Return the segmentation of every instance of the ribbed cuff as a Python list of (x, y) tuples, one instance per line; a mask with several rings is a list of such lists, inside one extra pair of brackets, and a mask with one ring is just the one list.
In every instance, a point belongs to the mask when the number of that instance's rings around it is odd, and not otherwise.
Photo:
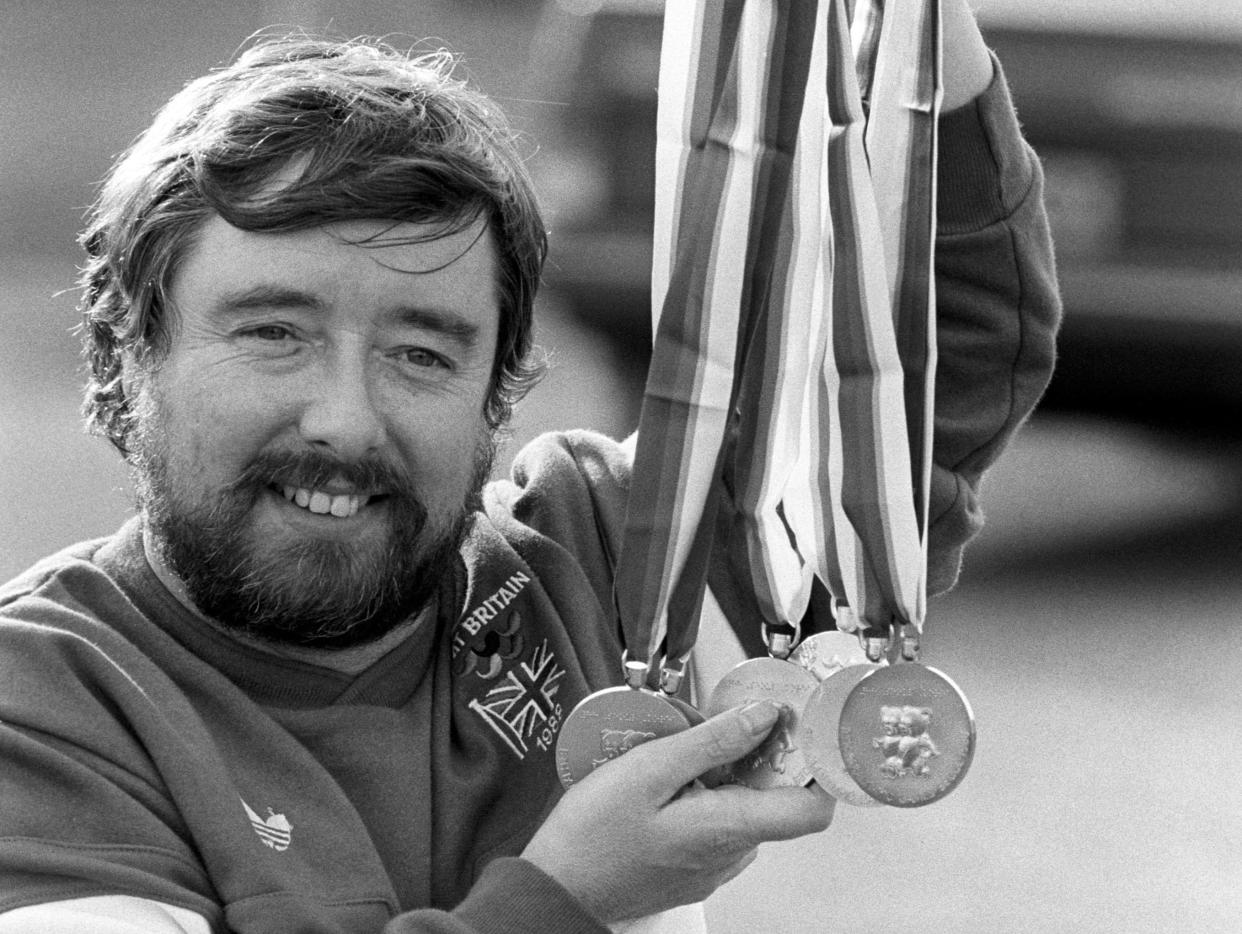
[(994, 73), (992, 83), (978, 98), (960, 108), (941, 115), (939, 122), (938, 210), (938, 230), (940, 234), (959, 234), (979, 230), (1008, 217), (1024, 197), (1032, 182), (1035, 164), (1033, 153), (1023, 141), (1008, 86), (999, 61), (993, 56)]
[(481, 934), (609, 934), (609, 930), (595, 918), (562, 886), (527, 860), (516, 857), (497, 858), (487, 865), (466, 899), (457, 907), (454, 914)]

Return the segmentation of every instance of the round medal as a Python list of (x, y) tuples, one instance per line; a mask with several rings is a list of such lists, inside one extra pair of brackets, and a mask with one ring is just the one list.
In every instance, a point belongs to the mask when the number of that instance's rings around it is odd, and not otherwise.
[(665, 701), (673, 706), (683, 714), (689, 726), (695, 726), (706, 721), (706, 717), (700, 710), (690, 703), (677, 696), (673, 695), (662, 694), (661, 696)]
[[(706, 721), (706, 716), (697, 708), (688, 702), (675, 695), (664, 694), (663, 697), (671, 704), (676, 707), (685, 715), (690, 726), (696, 726)], [(728, 765), (712, 769), (697, 778), (704, 787), (712, 788), (733, 782), (733, 777)]]
[(574, 707), (563, 724), (556, 745), (557, 774), (566, 789), (580, 781), (598, 767), (646, 741), (680, 732), (693, 723), (682, 707), (656, 692), (622, 686), (606, 689), (590, 695)]
[(809, 636), (798, 644), (789, 656), (789, 660), (810, 671), (818, 680), (822, 681), (844, 667), (869, 662), (857, 635), (840, 631), (826, 631)]
[(759, 658), (742, 662), (723, 677), (713, 690), (706, 710), (709, 716), (755, 701), (770, 700), (781, 708), (780, 719), (767, 739), (753, 752), (731, 766), (735, 782), (757, 789), (806, 785), (813, 779), (803, 756), (799, 727), (803, 705), (818, 683), (813, 675), (798, 665), (774, 658)]
[(804, 743), (806, 760), (816, 783), (836, 799), (849, 805), (862, 807), (879, 805), (878, 801), (862, 789), (846, 769), (838, 742), (840, 717), (847, 698), (860, 681), (881, 666), (863, 662), (838, 669), (819, 684), (808, 700), (802, 714), (801, 735)]
[(939, 671), (914, 662), (902, 662), (877, 669), (858, 682), (845, 701), (840, 718), (838, 736), (842, 758), (849, 773), (862, 789), (880, 802), (900, 807), (916, 807), (940, 800), (957, 786), (969, 767), (975, 747), (975, 725), (970, 706), (957, 686)]

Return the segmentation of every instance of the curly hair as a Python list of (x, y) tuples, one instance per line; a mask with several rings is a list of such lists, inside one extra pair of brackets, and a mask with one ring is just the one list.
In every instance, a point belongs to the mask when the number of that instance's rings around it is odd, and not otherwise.
[[(333, 41), (302, 36), (262, 38), (227, 66), (188, 84), (162, 109), (146, 132), (119, 158), (101, 188), (81, 240), (89, 258), (81, 276), (84, 354), (90, 370), (83, 409), (89, 424), (125, 454), (133, 415), (121, 378), (127, 360), (144, 369), (159, 364), (171, 341), (168, 298), (172, 278), (205, 219), (214, 214), (247, 231), (289, 231), (344, 220), (375, 219), (434, 224), (435, 236), (451, 234), (485, 217), (497, 242), (500, 307), (499, 338), (484, 415), (493, 430), (508, 420), (513, 406), (538, 378), (540, 368), (532, 363), (532, 307), (547, 248), (546, 233), (513, 131), (494, 103), (453, 76), (454, 59), (446, 51), (409, 55), (374, 40)], [(276, 172), (293, 173), (290, 184), (268, 185)]]

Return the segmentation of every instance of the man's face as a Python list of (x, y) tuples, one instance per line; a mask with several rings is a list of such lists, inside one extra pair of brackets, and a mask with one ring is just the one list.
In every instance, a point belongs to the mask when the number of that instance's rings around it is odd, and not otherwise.
[(247, 233), (214, 216), (206, 221), (174, 277), (170, 293), (173, 330), (169, 353), (152, 374), (127, 368), (127, 392), (136, 402), (137, 424), (131, 442), (140, 503), (158, 554), (178, 576), (199, 608), (220, 622), (269, 639), (342, 646), (378, 636), (426, 602), (455, 555), (467, 516), (490, 466), (493, 443), (482, 416), (496, 348), (499, 312), (495, 248), (482, 222), (451, 236), (421, 240), (434, 232), (419, 224), (357, 221), (289, 233)]

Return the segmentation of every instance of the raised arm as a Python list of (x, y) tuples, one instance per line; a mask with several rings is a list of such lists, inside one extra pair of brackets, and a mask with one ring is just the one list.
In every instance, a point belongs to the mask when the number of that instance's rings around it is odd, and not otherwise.
[(943, 0), (945, 93), (940, 124), (936, 271), (938, 351), (928, 587), (931, 593), (945, 591), (956, 581), (964, 546), (983, 526), (978, 487), (985, 470), (994, 463), (1036, 404), (1051, 376), (1061, 310), (1051, 238), (1043, 202), (1043, 174), (1035, 154), (1024, 141), (999, 63), (989, 54), (965, 0)]

